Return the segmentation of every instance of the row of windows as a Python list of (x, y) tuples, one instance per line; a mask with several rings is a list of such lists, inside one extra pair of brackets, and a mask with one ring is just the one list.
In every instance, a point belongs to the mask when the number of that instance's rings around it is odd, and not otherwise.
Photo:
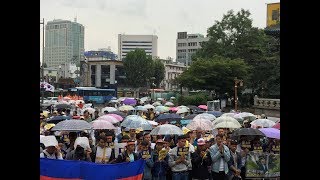
[(199, 36), (194, 35), (196, 36), (188, 36), (188, 38), (193, 39), (193, 38), (197, 38)]
[(197, 42), (190, 42), (189, 41), (188, 46), (197, 46)]
[(181, 70), (182, 72), (183, 68), (181, 67), (174, 67), (170, 66), (169, 69), (172, 69)]
[(178, 59), (185, 59), (187, 57), (185, 56), (178, 56)]
[(178, 53), (185, 52), (186, 52), (186, 49), (182, 49), (178, 50)]
[(152, 47), (151, 43), (150, 45), (137, 45), (127, 44), (123, 44), (123, 46), (134, 46), (138, 47), (139, 46), (143, 46)]
[(178, 47), (183, 47), (187, 45), (186, 43), (178, 43)]
[(198, 50), (196, 49), (188, 49), (188, 52), (196, 52)]
[[(139, 48), (122, 48), (122, 50), (134, 50)], [(152, 50), (152, 48), (140, 48), (138, 49), (148, 50)]]
[(48, 25), (46, 26), (46, 30), (53, 29), (65, 28), (68, 26), (65, 24), (59, 24), (61, 25), (57, 24), (59, 25)]
[(152, 41), (122, 41), (122, 43), (152, 43)]

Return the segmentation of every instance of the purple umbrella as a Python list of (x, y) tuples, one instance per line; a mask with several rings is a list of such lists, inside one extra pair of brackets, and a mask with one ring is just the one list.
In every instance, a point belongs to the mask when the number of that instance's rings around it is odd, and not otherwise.
[(134, 99), (127, 98), (122, 102), (126, 105), (136, 105), (137, 101)]
[(265, 137), (271, 138), (280, 139), (280, 130), (273, 128), (261, 128), (257, 129), (259, 130), (267, 136)]

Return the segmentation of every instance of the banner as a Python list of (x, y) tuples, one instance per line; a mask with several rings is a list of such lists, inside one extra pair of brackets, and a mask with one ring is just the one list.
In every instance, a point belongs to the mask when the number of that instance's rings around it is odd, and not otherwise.
[(280, 154), (259, 153), (257, 153), (259, 152), (249, 152), (247, 156), (246, 167), (246, 177), (249, 178), (261, 178), (276, 177), (280, 177)]
[(132, 162), (115, 164), (98, 164), (90, 162), (80, 161), (60, 160), (52, 159), (40, 158), (40, 180), (99, 180), (103, 179), (126, 180), (138, 180), (142, 179), (143, 172), (145, 164), (145, 160), (140, 160)]

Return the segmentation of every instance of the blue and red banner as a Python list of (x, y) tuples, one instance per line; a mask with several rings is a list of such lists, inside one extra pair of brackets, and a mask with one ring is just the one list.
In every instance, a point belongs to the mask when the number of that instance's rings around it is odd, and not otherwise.
[(99, 164), (88, 162), (81, 161), (59, 160), (52, 159), (40, 158), (40, 180), (141, 180), (142, 178), (145, 162), (144, 160), (140, 160), (132, 162), (113, 164)]

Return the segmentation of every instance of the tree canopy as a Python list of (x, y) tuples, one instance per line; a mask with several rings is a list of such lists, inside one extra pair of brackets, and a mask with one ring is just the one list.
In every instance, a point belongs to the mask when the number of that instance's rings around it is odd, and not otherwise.
[(154, 82), (159, 89), (161, 81), (165, 78), (165, 67), (164, 65), (160, 60), (156, 59), (154, 61), (154, 75), (155, 79)]

